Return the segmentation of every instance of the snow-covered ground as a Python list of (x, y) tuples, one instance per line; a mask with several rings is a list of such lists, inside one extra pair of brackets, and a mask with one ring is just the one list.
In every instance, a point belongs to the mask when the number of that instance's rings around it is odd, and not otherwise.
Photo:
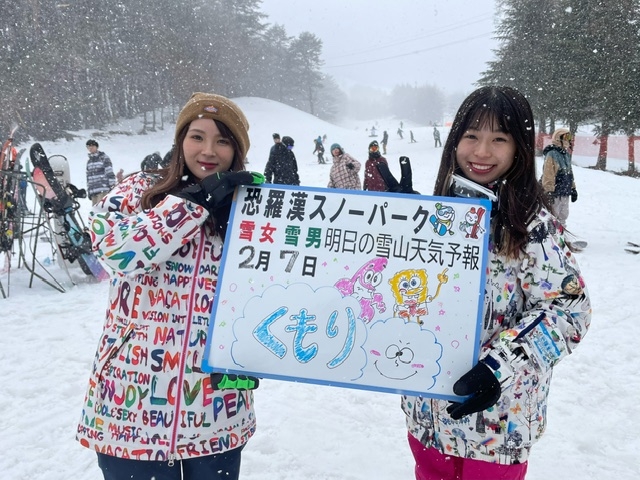
[[(528, 479), (637, 480), (640, 476), (640, 401), (640, 358), (636, 341), (640, 336), (638, 297), (640, 290), (640, 257), (624, 252), (626, 241), (640, 242), (640, 180), (585, 168), (596, 163), (594, 157), (574, 156), (574, 169), (580, 200), (571, 206), (569, 229), (589, 241), (589, 247), (578, 257), (593, 300), (594, 312), (591, 330), (580, 348), (556, 367), (549, 406), (549, 427), (544, 437), (532, 450)], [(0, 472), (3, 478), (18, 480), (102, 479), (95, 455), (73, 440), (86, 384), (106, 306), (108, 284), (91, 282), (77, 269), (72, 270), (75, 287), (55, 265), (50, 269), (68, 288), (63, 294), (35, 279), (30, 289), (28, 273), (14, 261), (9, 298), (0, 301)], [(289, 480), (312, 479), (412, 479), (413, 461), (407, 445), (404, 419), (398, 395), (304, 384), (264, 380), (255, 395), (259, 429), (244, 451), (241, 478), (248, 480), (277, 479)], [(370, 138), (366, 130), (375, 125), (380, 137), (385, 128), (390, 134), (387, 157), (395, 174), (399, 155), (407, 155), (413, 160), (415, 189), (427, 194), (431, 193), (441, 150), (433, 148), (432, 128), (404, 123), (405, 140), (397, 137), (398, 119), (376, 119), (366, 122), (349, 121), (338, 127), (272, 101), (253, 98), (237, 99), (250, 121), (251, 147), (248, 168), (263, 172), (274, 131), (294, 138), (302, 184), (326, 186), (330, 165), (318, 165), (312, 153), (314, 137), (327, 134), (326, 147), (336, 142), (364, 163)], [(99, 134), (100, 148), (112, 158), (115, 168), (130, 172), (137, 170), (144, 156), (157, 150), (163, 154), (172, 146), (172, 124), (164, 130), (145, 135)], [(66, 155), (72, 168), (72, 183), (84, 188), (85, 142), (95, 132), (85, 131), (73, 142), (43, 142), (46, 153)], [(130, 121), (111, 129), (136, 133), (142, 125)], [(626, 169), (626, 159), (609, 159), (610, 169)], [(409, 144), (408, 129), (413, 130), (417, 143)], [(81, 199), (83, 215), (88, 214), (89, 202)], [(46, 244), (41, 245), (40, 255), (46, 255)], [(6, 289), (7, 276), (0, 276)], [(447, 129), (440, 129), (445, 141)]]

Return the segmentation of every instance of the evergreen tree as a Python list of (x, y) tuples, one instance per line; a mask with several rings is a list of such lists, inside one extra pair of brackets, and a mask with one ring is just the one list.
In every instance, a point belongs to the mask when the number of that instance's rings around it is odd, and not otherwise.
[(289, 58), (291, 63), (287, 65), (289, 69), (289, 75), (288, 79), (289, 85), (289, 93), (291, 100), (291, 105), (315, 115), (318, 98), (318, 91), (322, 87), (323, 77), (320, 70), (323, 63), (320, 58), (322, 51), (322, 42), (318, 37), (311, 33), (303, 31), (300, 35), (292, 40), (289, 51)]

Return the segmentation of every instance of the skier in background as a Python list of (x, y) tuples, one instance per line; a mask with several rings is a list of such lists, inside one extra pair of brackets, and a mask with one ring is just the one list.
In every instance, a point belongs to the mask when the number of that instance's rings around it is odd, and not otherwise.
[(380, 143), (381, 143), (382, 147), (382, 154), (385, 155), (387, 154), (387, 147), (388, 137), (388, 133), (385, 129), (383, 132), (383, 137)]
[(323, 155), (324, 155), (325, 150), (321, 136), (318, 136), (314, 141), (315, 148), (313, 152), (311, 153), (316, 154), (317, 154), (318, 162), (320, 164), (324, 164), (326, 163)]
[(434, 148), (441, 147), (442, 145), (441, 140), (440, 133), (436, 126), (434, 126), (433, 134), (434, 140)]

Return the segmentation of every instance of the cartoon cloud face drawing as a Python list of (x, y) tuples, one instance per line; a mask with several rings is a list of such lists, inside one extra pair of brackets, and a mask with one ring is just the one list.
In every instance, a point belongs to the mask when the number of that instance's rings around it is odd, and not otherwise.
[[(425, 387), (425, 393), (435, 385), (437, 376), (441, 373), (441, 368), (438, 362), (442, 356), (443, 348), (432, 331), (420, 328), (416, 323), (406, 324), (402, 318), (391, 318), (377, 321), (371, 325), (364, 349), (368, 352), (370, 363), (366, 368), (365, 375), (373, 375), (384, 378), (383, 384), (392, 388), (398, 388), (403, 381), (416, 376), (422, 379), (418, 382)], [(416, 384), (415, 380), (411, 381)]]

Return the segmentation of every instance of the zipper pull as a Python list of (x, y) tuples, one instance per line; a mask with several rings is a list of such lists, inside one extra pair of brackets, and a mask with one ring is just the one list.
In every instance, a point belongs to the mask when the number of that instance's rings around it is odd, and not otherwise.
[(169, 467), (173, 467), (175, 463), (176, 456), (175, 453), (169, 453), (168, 458), (168, 465)]

